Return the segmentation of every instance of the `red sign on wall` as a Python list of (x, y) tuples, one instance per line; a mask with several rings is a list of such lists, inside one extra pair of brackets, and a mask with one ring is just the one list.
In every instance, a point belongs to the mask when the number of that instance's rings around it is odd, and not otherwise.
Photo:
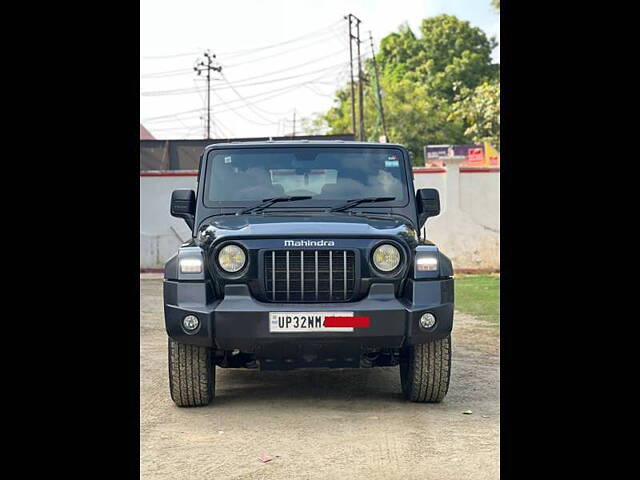
[(465, 166), (483, 166), (484, 162), (484, 148), (469, 148), (468, 152), (467, 159), (464, 163)]

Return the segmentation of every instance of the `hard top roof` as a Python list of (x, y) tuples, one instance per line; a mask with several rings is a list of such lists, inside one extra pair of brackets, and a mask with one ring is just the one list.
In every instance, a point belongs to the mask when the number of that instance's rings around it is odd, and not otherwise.
[(301, 140), (256, 141), (240, 142), (230, 142), (210, 144), (205, 147), (205, 151), (212, 149), (224, 148), (235, 147), (233, 148), (254, 147), (304, 147), (308, 146), (321, 147), (335, 147), (342, 146), (351, 147), (384, 148), (393, 147), (406, 148), (402, 145), (394, 143), (362, 142), (339, 140), (310, 140), (305, 139)]

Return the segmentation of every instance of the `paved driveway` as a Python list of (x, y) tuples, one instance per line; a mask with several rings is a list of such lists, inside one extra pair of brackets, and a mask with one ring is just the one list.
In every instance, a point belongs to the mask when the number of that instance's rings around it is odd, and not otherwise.
[[(452, 378), (449, 392), (443, 403), (435, 405), (410, 403), (402, 400), (398, 367), (370, 369), (315, 369), (284, 372), (263, 372), (248, 370), (217, 369), (216, 399), (207, 407), (180, 410), (169, 397), (167, 370), (167, 344), (162, 309), (162, 280), (141, 276), (140, 376), (141, 406), (141, 479), (336, 479), (341, 478), (396, 479), (499, 479), (499, 339), (496, 329), (472, 317), (457, 313), (454, 321)], [(263, 453), (274, 459), (266, 464), (257, 459)], [(467, 409), (473, 410), (471, 415), (462, 414)]]

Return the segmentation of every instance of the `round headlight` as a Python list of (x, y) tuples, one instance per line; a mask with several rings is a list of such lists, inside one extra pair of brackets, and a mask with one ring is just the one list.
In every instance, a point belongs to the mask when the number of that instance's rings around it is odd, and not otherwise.
[(390, 272), (396, 269), (400, 263), (400, 253), (398, 249), (392, 245), (388, 244), (383, 244), (375, 249), (373, 256), (373, 262), (376, 268), (383, 272)]
[(218, 257), (219, 265), (226, 271), (230, 273), (236, 273), (244, 267), (246, 260), (246, 256), (242, 248), (241, 248), (236, 245), (228, 245), (220, 250)]

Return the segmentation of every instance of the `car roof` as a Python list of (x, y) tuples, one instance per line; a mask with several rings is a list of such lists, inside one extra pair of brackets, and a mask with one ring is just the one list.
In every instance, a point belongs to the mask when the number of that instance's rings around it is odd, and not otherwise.
[(363, 142), (339, 140), (308, 140), (304, 139), (302, 140), (253, 141), (239, 142), (230, 142), (210, 144), (205, 147), (205, 151), (213, 149), (233, 147), (235, 148), (254, 147), (258, 146), (263, 147), (328, 147), (344, 146), (349, 147), (384, 148), (394, 147), (397, 148), (406, 148), (402, 145), (393, 143)]

